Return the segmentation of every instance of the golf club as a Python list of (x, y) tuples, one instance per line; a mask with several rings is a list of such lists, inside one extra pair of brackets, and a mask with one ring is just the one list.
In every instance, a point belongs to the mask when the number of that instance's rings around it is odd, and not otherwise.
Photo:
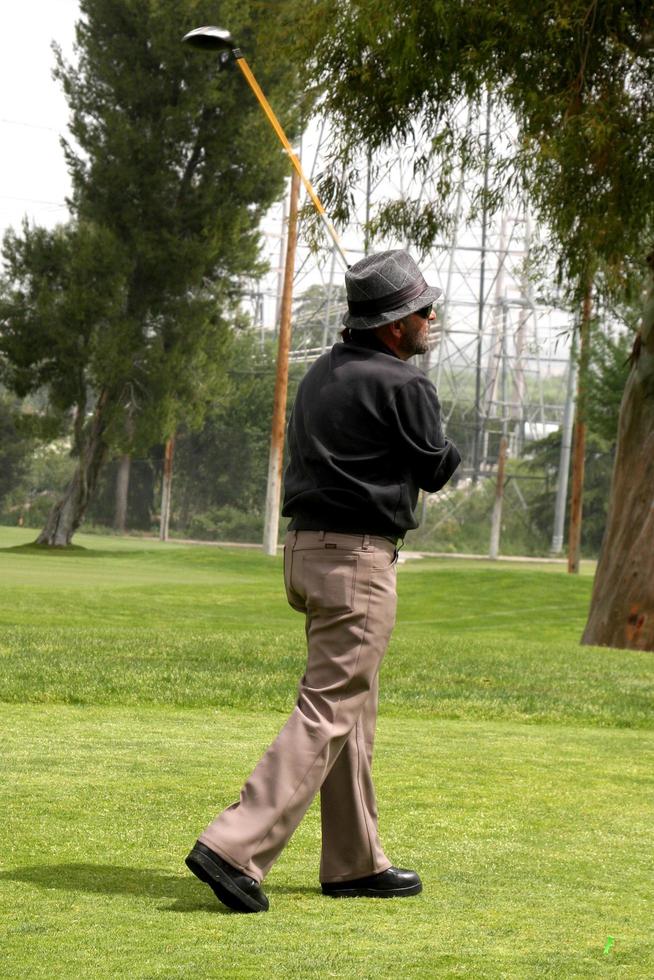
[(197, 48), (219, 52), (219, 59), (221, 67), (225, 66), (231, 55), (250, 86), (295, 168), (324, 224), (346, 268), (350, 267), (335, 229), (329, 219), (311, 183), (303, 170), (299, 159), (293, 150), (279, 121), (254, 76), (244, 56), (235, 43), (229, 31), (215, 26), (204, 26), (191, 31), (184, 36), (183, 41)]

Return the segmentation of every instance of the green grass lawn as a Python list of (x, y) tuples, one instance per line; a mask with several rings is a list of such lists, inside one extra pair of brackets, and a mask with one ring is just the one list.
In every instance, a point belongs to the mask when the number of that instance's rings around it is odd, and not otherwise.
[(27, 545), (34, 533), (0, 527), (0, 725), (2, 731), (0, 853), (0, 977), (117, 977), (294, 977), (647, 978), (654, 978), (652, 818), (654, 811), (654, 656), (578, 646), (592, 586), (590, 576), (568, 577), (559, 566), (486, 565), (452, 560), (408, 562), (399, 569), (400, 614), (383, 672), (376, 772), (383, 842), (394, 861), (420, 870), (426, 889), (417, 899), (389, 902), (328, 900), (318, 891), (319, 815), (314, 806), (265, 883), (272, 911), (258, 916), (231, 915), (184, 869), (183, 858), (201, 828), (237, 795), (240, 783), (290, 711), (303, 659), (303, 623), (285, 604), (280, 561), (250, 551), (79, 535), (71, 552), (42, 552)]

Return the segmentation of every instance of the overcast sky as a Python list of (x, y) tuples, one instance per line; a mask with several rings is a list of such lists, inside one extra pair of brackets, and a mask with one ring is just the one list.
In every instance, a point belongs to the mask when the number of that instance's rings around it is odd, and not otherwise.
[(68, 115), (67, 106), (59, 84), (51, 78), (54, 58), (50, 45), (55, 39), (69, 55), (72, 51), (74, 25), (79, 13), (77, 0), (22, 0), (18, 3), (3, 0), (0, 40), (0, 134), (3, 148), (0, 157), (0, 231), (9, 226), (19, 227), (23, 216), (50, 227), (66, 218), (67, 210), (64, 201), (70, 186), (58, 137), (65, 133)]

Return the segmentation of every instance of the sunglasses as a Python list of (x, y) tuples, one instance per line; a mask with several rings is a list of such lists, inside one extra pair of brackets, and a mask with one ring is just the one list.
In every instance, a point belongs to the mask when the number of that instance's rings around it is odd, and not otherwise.
[(415, 314), (425, 319), (429, 319), (433, 308), (433, 303), (426, 306), (415, 311)]

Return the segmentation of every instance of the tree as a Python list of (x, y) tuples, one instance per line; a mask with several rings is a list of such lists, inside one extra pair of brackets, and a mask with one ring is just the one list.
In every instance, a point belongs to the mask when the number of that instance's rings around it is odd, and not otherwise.
[(0, 510), (4, 505), (5, 499), (19, 486), (28, 469), (32, 448), (32, 442), (21, 430), (18, 420), (20, 405), (15, 398), (11, 398), (5, 393), (0, 392)]
[[(271, 419), (276, 368), (276, 347), (269, 341), (262, 348), (258, 334), (245, 327), (232, 330), (222, 353), (224, 371), (219, 398), (208, 408), (201, 427), (192, 430), (182, 424), (176, 438), (171, 527), (189, 537), (217, 537), (224, 523), (242, 526), (244, 540), (254, 541), (262, 529), (266, 490)], [(133, 460), (133, 479), (130, 483), (128, 502), (128, 523), (131, 528), (150, 529), (160, 504), (159, 488), (164, 448), (157, 444)], [(111, 525), (114, 511), (113, 489), (120, 460), (115, 458), (104, 468), (96, 496), (89, 509), (89, 517), (100, 524)], [(290, 367), (288, 415), (295, 389), (307, 366), (299, 364)], [(230, 538), (240, 537), (231, 527)]]
[(253, 334), (240, 333), (233, 336), (226, 358), (226, 381), (223, 396), (208, 412), (203, 425), (197, 432), (183, 432), (178, 443), (176, 459), (176, 497), (184, 525), (189, 522), (193, 514), (202, 514), (210, 509), (230, 506), (248, 512), (261, 512), (265, 496), (275, 365), (273, 352), (269, 349), (260, 350)]
[[(55, 508), (49, 522), (75, 529), (75, 512), (82, 515), (94, 490), (106, 445), (104, 433), (112, 422), (105, 393), (89, 416), (93, 403), (92, 383), (106, 371), (106, 339), (122, 325), (125, 293), (125, 267), (119, 247), (110, 232), (87, 224), (63, 226), (53, 231), (25, 226), (20, 236), (10, 231), (5, 237), (3, 252), (7, 268), (0, 297), (0, 368), (3, 382), (22, 398), (46, 387), (49, 395), (50, 429), (67, 413), (72, 414), (72, 453), (81, 461), (65, 495)], [(57, 543), (69, 543), (58, 537)]]
[(643, 233), (652, 225), (652, 165), (654, 161), (654, 120), (649, 110), (654, 92), (654, 12), (639, 0), (618, 3), (611, 0), (574, 0), (536, 5), (526, 0), (415, 0), (409, 6), (401, 0), (363, 0), (346, 6), (335, 0), (318, 0), (304, 8), (302, 30), (296, 32), (296, 52), (308, 61), (314, 81), (336, 126), (331, 167), (321, 180), (325, 199), (338, 210), (347, 211), (353, 151), (365, 147), (372, 152), (412, 137), (416, 140), (415, 166), (419, 171), (435, 155), (441, 163), (439, 200), (390, 202), (385, 214), (391, 226), (399, 226), (421, 247), (430, 247), (448, 222), (447, 200), (458, 179), (459, 164), (480, 171), (485, 161), (484, 132), (477, 138), (455, 122), (463, 99), (479, 111), (486, 108), (486, 94), (491, 93), (491, 117), (514, 122), (516, 139), (492, 146), (488, 191), (479, 186), (476, 202), (497, 206), (506, 195), (525, 189), (554, 238), (562, 276), (577, 289), (601, 262), (609, 285), (619, 284), (638, 256)]
[[(70, 278), (67, 263), (77, 262), (79, 278), (89, 278), (74, 255), (74, 236), (97, 235), (112, 252), (111, 314), (100, 318), (90, 304), (84, 326), (76, 326), (76, 335), (90, 338), (74, 357), (75, 331), (50, 331), (48, 353), (29, 337), (40, 337), (50, 273), (28, 263), (42, 230), (25, 228), (7, 240), (6, 251), (16, 259), (3, 288), (2, 324), (13, 335), (12, 346), (2, 346), (7, 381), (30, 391), (39, 380), (76, 412), (75, 450), (79, 458), (78, 470), (39, 538), (41, 543), (66, 545), (81, 522), (109, 448), (129, 453), (172, 434), (180, 423), (198, 426), (222, 376), (221, 351), (241, 289), (241, 277), (259, 268), (259, 225), (262, 214), (282, 192), (287, 163), (257, 104), (245, 94), (240, 75), (232, 70), (217, 74), (216, 59), (188, 49), (180, 43), (184, 32), (216, 16), (215, 3), (186, 0), (152, 0), (138, 5), (128, 0), (81, 0), (77, 34), (78, 66), (67, 65), (58, 51), (56, 72), (70, 105), (73, 142), (63, 144), (73, 183), (74, 227), (60, 234), (71, 246), (57, 261), (53, 317), (63, 325), (64, 310), (75, 306), (65, 296)], [(256, 65), (257, 74), (292, 131), (297, 124), (297, 76), (289, 62), (273, 56), (268, 42), (282, 16), (253, 2), (224, 2), (220, 11)], [(70, 389), (56, 393), (53, 380), (40, 369), (45, 356), (61, 380), (74, 359)]]
[(587, 409), (589, 429), (598, 435), (610, 445), (614, 447), (617, 439), (620, 407), (630, 370), (634, 333), (621, 333), (616, 337), (612, 337), (596, 325), (592, 332), (592, 352), (589, 365), (587, 395), (588, 404)]
[[(581, 540), (582, 552), (587, 557), (596, 557), (599, 553), (607, 520), (608, 500), (614, 456), (614, 440), (606, 440), (589, 426), (586, 448), (587, 453), (584, 500), (584, 519)], [(545, 483), (530, 499), (530, 515), (534, 525), (540, 531), (546, 554), (551, 543), (554, 518), (557, 477), (561, 446), (561, 429), (528, 447), (528, 458), (524, 462), (524, 469), (535, 476), (543, 476)], [(572, 490), (568, 487), (568, 501)]]
[[(268, 470), (268, 460), (276, 367), (276, 350), (271, 342), (261, 348), (254, 334), (243, 330), (233, 335), (226, 356), (226, 384), (223, 399), (209, 410), (201, 429), (196, 432), (182, 432), (176, 450), (175, 516), (177, 525), (188, 528), (189, 532), (202, 521), (211, 523), (211, 514), (226, 508), (263, 520)], [(290, 416), (294, 392), (305, 369), (305, 365), (291, 365), (289, 373), (289, 396), (286, 416)]]
[[(617, 297), (642, 277), (641, 258), (654, 226), (654, 9), (640, 0), (570, 0), (535, 5), (529, 0), (417, 0), (409, 6), (400, 0), (380, 4), (370, 0), (347, 6), (335, 0), (318, 0), (306, 8), (304, 28), (296, 36), (324, 98), (325, 107), (337, 120), (334, 163), (321, 188), (326, 204), (342, 214), (347, 211), (348, 158), (355, 145), (374, 150), (417, 132), (419, 150), (415, 165), (420, 170), (429, 154), (438, 154), (441, 162), (441, 201), (391, 203), (376, 219), (400, 228), (426, 249), (448, 224), (447, 201), (461, 158), (469, 169), (480, 169), (486, 147), (453, 124), (462, 98), (477, 107), (485, 100), (494, 113), (509, 112), (518, 134), (506, 153), (494, 146), (487, 187), (481, 185), (476, 201), (491, 208), (518, 190), (527, 193), (542, 222), (549, 228), (562, 283), (571, 299), (583, 308), (580, 381), (577, 420), (577, 459), (584, 461), (586, 337), (595, 296)], [(628, 607), (643, 600), (634, 579), (619, 572), (632, 563), (630, 494), (623, 493), (612, 503), (613, 545), (624, 550), (615, 555), (608, 575), (621, 603)], [(623, 424), (613, 493), (626, 482), (644, 499), (650, 492), (643, 466), (620, 471), (652, 436), (639, 425)], [(654, 364), (643, 355), (628, 386), (622, 416), (633, 420), (654, 375)], [(650, 551), (654, 551), (652, 529), (647, 525)], [(580, 499), (582, 479), (577, 479), (576, 494)]]
[[(652, 488), (654, 484), (654, 286), (651, 286), (642, 324), (632, 353), (631, 368), (625, 389), (620, 413), (617, 448), (607, 525), (595, 579), (589, 617), (583, 636), (584, 643), (654, 651), (654, 509), (652, 505)], [(654, 271), (654, 254), (649, 257), (650, 266)]]

